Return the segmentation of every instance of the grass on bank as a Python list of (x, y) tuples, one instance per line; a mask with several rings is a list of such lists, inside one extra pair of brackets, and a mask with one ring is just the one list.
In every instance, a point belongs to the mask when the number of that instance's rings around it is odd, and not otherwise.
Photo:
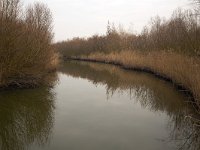
[(128, 32), (122, 28), (118, 28), (115, 26), (108, 23), (107, 27), (107, 31), (105, 35), (95, 35), (88, 38), (76, 38), (54, 44), (55, 48), (59, 50), (63, 58), (71, 58), (91, 60), (94, 61), (107, 62), (115, 64), (119, 64), (126, 68), (137, 68), (145, 70), (149, 70), (156, 74), (166, 77), (175, 83), (191, 91), (199, 108), (200, 108), (200, 32), (200, 3), (196, 1), (194, 8), (187, 10), (178, 9), (172, 14), (170, 18), (166, 19), (158, 17), (153, 18), (148, 25), (144, 27), (141, 33), (137, 34)]
[(116, 53), (114, 52), (108, 54), (100, 53), (94, 53), (87, 56), (82, 56), (77, 58), (82, 59), (83, 59), (91, 61), (96, 61), (117, 64), (119, 64), (126, 68), (138, 68), (146, 70), (150, 70), (160, 75), (170, 78), (175, 83), (187, 88), (187, 89), (191, 91), (194, 96), (194, 97), (199, 108), (200, 108), (200, 59), (197, 57), (192, 57), (172, 52), (168, 52), (164, 51), (159, 52), (153, 51), (155, 52), (146, 52), (146, 53), (138, 51), (124, 51)]
[(191, 91), (200, 109), (200, 58), (199, 60), (200, 52), (200, 26), (199, 21), (200, 17), (199, 14), (200, 10), (199, 3), (196, 3), (194, 9), (185, 10), (177, 9), (168, 20), (158, 17), (151, 19), (150, 24), (144, 27), (143, 31), (139, 34), (130, 33), (120, 28), (117, 29), (113, 24), (113, 26), (108, 23), (106, 35), (97, 35), (87, 38), (77, 38), (57, 43), (54, 46), (60, 51), (64, 58), (74, 58), (105, 62), (110, 62), (114, 64), (119, 64), (127, 68), (138, 68), (152, 71), (156, 74), (170, 78), (175, 83)]

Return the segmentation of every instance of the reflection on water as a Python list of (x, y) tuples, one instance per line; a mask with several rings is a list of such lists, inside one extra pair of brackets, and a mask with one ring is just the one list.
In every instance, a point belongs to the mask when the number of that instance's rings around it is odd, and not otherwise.
[(54, 121), (54, 95), (50, 88), (44, 87), (43, 88), (23, 90), (1, 91), (0, 96), (0, 150), (22, 150), (29, 149), (30, 144), (36, 143), (41, 146), (45, 145), (49, 140), (51, 133)]
[(175, 143), (179, 149), (196, 150), (200, 150), (200, 132), (198, 127), (194, 126), (194, 122), (189, 118), (192, 116), (197, 117), (193, 107), (186, 97), (185, 97), (180, 93), (175, 90), (170, 84), (164, 81), (159, 80), (152, 76), (147, 74), (129, 71), (124, 70), (114, 66), (110, 65), (82, 62), (71, 61), (64, 64), (61, 69), (61, 72), (67, 75), (72, 76), (76, 78), (80, 78), (87, 79), (96, 85), (105, 85), (107, 93), (107, 99), (109, 100), (116, 92), (119, 96), (124, 94), (128, 94), (131, 100), (138, 103), (145, 109), (155, 112), (161, 112), (166, 114), (170, 117), (167, 126), (167, 127), (170, 132), (168, 137), (167, 142)]
[[(200, 132), (189, 117), (197, 117), (193, 107), (186, 97), (177, 91), (169, 84), (150, 75), (131, 71), (127, 71), (111, 65), (71, 61), (63, 64), (60, 69), (59, 78), (59, 83), (50, 88), (44, 87), (36, 89), (5, 91), (0, 91), (0, 149), (5, 150), (73, 150), (100, 150), (104, 149), (109, 150), (130, 150), (134, 149), (143, 150), (175, 150), (179, 149), (192, 150), (200, 150)], [(49, 78), (49, 82), (56, 80)]]

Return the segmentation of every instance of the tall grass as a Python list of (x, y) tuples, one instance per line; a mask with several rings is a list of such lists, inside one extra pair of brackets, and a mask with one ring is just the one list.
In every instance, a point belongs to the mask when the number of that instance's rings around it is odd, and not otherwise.
[(200, 58), (199, 60), (200, 52), (200, 17), (199, 13), (200, 9), (199, 1), (194, 1), (195, 5), (194, 9), (186, 10), (177, 9), (168, 20), (158, 17), (158, 16), (152, 19), (150, 24), (146, 26), (140, 34), (133, 34), (117, 28), (108, 24), (106, 35), (102, 36), (95, 35), (89, 38), (75, 38), (71, 40), (56, 43), (55, 46), (61, 53), (65, 57), (104, 62), (108, 63), (119, 64), (126, 68), (139, 68), (142, 70), (149, 70), (158, 75), (171, 79), (175, 83), (190, 90), (194, 96), (197, 104), (200, 109)]
[(172, 52), (151, 52), (147, 53), (135, 51), (121, 51), (123, 52), (116, 53), (114, 52), (109, 54), (97, 53), (92, 54), (88, 56), (83, 56), (78, 58), (91, 61), (96, 61), (109, 63), (118, 64), (126, 68), (132, 69), (139, 68), (142, 70), (150, 70), (159, 75), (172, 79), (172, 83), (173, 82), (183, 87), (187, 88), (191, 91), (195, 98), (196, 102), (200, 109), (200, 59), (196, 57), (187, 56), (180, 54), (176, 54)]
[(41, 3), (35, 3), (32, 5), (30, 5), (24, 9), (20, 0), (0, 0), (0, 87), (4, 87), (12, 85), (20, 87), (27, 86), (34, 86), (40, 84), (42, 81), (44, 76), (51, 70), (55, 69), (57, 64), (58, 57), (56, 52), (51, 45), (53, 36), (52, 29), (52, 16), (49, 8), (45, 5)]

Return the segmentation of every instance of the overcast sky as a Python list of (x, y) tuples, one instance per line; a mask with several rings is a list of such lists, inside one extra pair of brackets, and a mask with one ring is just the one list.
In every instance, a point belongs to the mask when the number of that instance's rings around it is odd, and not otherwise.
[[(185, 8), (190, 4), (189, 0), (39, 0), (42, 2), (46, 3), (50, 8), (53, 14), (54, 19), (54, 23), (55, 41), (59, 41), (68, 39), (79, 36), (82, 37), (87, 37), (94, 34), (104, 34), (106, 31), (106, 26), (108, 21), (113, 22), (117, 25), (122, 24), (125, 28), (135, 32), (140, 32), (143, 26), (147, 24), (151, 17), (155, 17), (157, 15), (168, 18), (176, 8), (180, 7)], [(29, 2), (30, 4), (35, 0), (24, 0), (25, 4)]]

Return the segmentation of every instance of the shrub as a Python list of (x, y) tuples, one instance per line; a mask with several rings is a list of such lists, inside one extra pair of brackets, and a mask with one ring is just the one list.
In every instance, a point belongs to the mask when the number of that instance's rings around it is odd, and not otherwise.
[(46, 5), (40, 3), (36, 3), (33, 5), (31, 5), (24, 10), (23, 11), (22, 6), (20, 0), (0, 0), (0, 86), (15, 85), (19, 85), (28, 84), (29, 86), (37, 84), (40, 82), (47, 72), (55, 68), (56, 64), (57, 54), (51, 45), (53, 36), (52, 29), (52, 17), (51, 13), (49, 9)]

